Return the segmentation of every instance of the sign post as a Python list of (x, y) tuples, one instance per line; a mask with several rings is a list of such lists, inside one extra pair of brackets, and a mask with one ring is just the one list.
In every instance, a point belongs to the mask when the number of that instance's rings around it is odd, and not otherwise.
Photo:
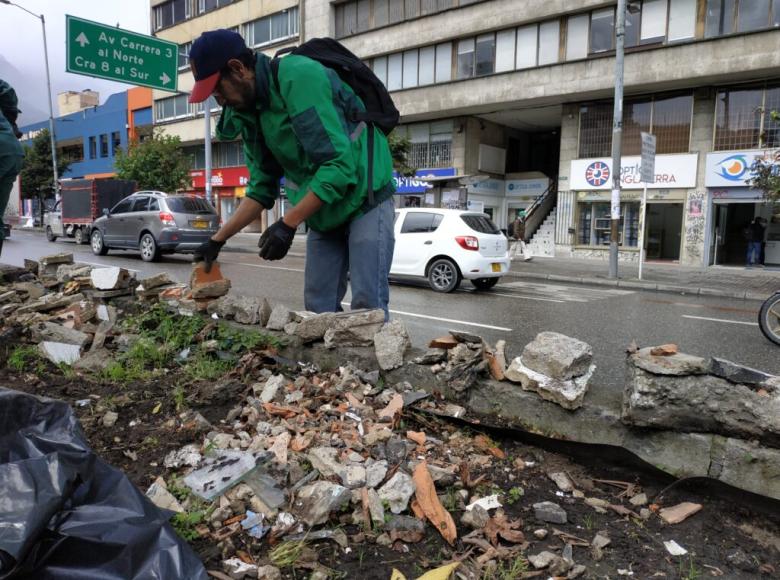
[(173, 92), (177, 91), (178, 71), (178, 45), (155, 37), (143, 35), (68, 15), (66, 15), (66, 68), (68, 72), (154, 88)]
[(639, 231), (639, 258), (638, 279), (642, 281), (644, 256), (646, 211), (647, 205), (647, 184), (655, 182), (655, 170), (656, 136), (645, 132), (641, 132), (641, 154), (640, 177), (643, 184), (643, 192), (640, 210)]

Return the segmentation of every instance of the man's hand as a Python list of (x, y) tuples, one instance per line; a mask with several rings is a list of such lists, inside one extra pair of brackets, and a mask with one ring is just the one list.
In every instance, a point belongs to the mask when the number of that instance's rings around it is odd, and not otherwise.
[(258, 246), (260, 250), (258, 255), (267, 260), (280, 260), (286, 255), (291, 246), (296, 230), (285, 223), (282, 218), (275, 223), (268, 227), (259, 240)]
[(210, 239), (196, 249), (194, 253), (194, 261), (197, 262), (204, 261), (205, 265), (204, 269), (206, 273), (210, 272), (213, 262), (215, 262), (221, 249), (225, 242), (217, 241)]

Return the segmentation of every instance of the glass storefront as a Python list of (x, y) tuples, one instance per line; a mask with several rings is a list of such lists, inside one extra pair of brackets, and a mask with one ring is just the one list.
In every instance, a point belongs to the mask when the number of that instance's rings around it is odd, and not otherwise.
[[(578, 245), (593, 246), (608, 246), (610, 242), (611, 223), (609, 202), (586, 202), (578, 203), (578, 213), (576, 237)], [(621, 216), (619, 226), (619, 245), (626, 247), (638, 247), (638, 241), (640, 204), (635, 202), (621, 203)]]

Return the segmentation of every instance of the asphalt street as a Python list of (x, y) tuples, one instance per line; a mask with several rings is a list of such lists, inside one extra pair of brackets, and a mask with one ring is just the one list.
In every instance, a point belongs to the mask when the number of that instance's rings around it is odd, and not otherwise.
[[(423, 347), (431, 338), (446, 334), (449, 329), (460, 329), (480, 334), (489, 341), (506, 340), (508, 357), (519, 355), (523, 347), (542, 331), (556, 331), (584, 340), (592, 345), (597, 369), (594, 381), (607, 388), (610, 397), (619, 397), (624, 382), (625, 348), (633, 339), (641, 346), (672, 342), (678, 344), (681, 351), (700, 356), (717, 356), (780, 375), (780, 350), (764, 338), (756, 324), (759, 301), (677, 295), (665, 293), (535, 282), (505, 278), (492, 291), (476, 292), (468, 281), (463, 283), (459, 291), (446, 295), (433, 292), (427, 286), (395, 283), (391, 286), (391, 309), (393, 317), (404, 320), (416, 347)], [(14, 230), (12, 237), (6, 241), (0, 262), (22, 266), (24, 258), (35, 259), (48, 254), (71, 251), (76, 261), (92, 264), (122, 266), (143, 276), (165, 271), (177, 281), (188, 282), (193, 258), (184, 255), (164, 256), (159, 263), (144, 263), (137, 252), (114, 251), (103, 257), (95, 256), (88, 245), (77, 246), (70, 240), (47, 241), (42, 233)], [(235, 293), (265, 297), (272, 303), (283, 303), (294, 309), (303, 309), (303, 275), (305, 258), (298, 253), (279, 262), (265, 262), (254, 254), (223, 251), (220, 257), (223, 274), (231, 279)]]

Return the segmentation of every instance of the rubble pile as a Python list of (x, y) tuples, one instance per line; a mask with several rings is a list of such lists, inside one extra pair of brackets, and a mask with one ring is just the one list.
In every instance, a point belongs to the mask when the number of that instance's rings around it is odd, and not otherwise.
[[(230, 406), (221, 417), (178, 405), (162, 426), (180, 444), (148, 465), (147, 498), (170, 513), (175, 530), (195, 546), (215, 578), (286, 578), (291, 570), (307, 570), (312, 579), (337, 576), (332, 563), (366, 549), (388, 551), (402, 561), (431, 543), (437, 556), (427, 553), (423, 568), (439, 567), (440, 578), (459, 579), (604, 576), (616, 571), (599, 567), (602, 560), (619, 556), (627, 542), (614, 531), (686, 525), (709, 511), (701, 502), (652, 503), (638, 481), (599, 480), (545, 466), (540, 452), (528, 451), (511, 455), (487, 435), (473, 432), (440, 417), (463, 418), (467, 409), (404, 381), (392, 383), (388, 372), (401, 367), (411, 344), (402, 322), (385, 323), (382, 310), (321, 314), (297, 312), (261, 299), (230, 296), (230, 284), (216, 267), (207, 275), (196, 265), (189, 287), (172, 282), (166, 273), (138, 280), (122, 268), (99, 268), (73, 263), (72, 256), (62, 254), (27, 264), (27, 270), (5, 271), (0, 286), (0, 314), (4, 337), (24, 335), (53, 363), (69, 365), (86, 376), (103, 370), (138, 337), (120, 331), (122, 317), (158, 304), (185, 321), (198, 314), (208, 323), (190, 345), (181, 345), (176, 359), (183, 366), (194, 353), (222, 357), (218, 341), (208, 338), (219, 320), (229, 320), (322, 348), (371, 347), (380, 370), (367, 371), (346, 360), (334, 371), (282, 358), (271, 345), (233, 355), (226, 376), (204, 387), (214, 394), (230, 392)], [(515, 382), (570, 411), (580, 406), (593, 370), (591, 347), (577, 340), (543, 332), (508, 367), (503, 340), (492, 346), (476, 335), (454, 330), (434, 341), (410, 366), (428, 366), (447, 397), (461, 399), (482, 377)], [(106, 430), (137, 428), (147, 417), (124, 417), (122, 409), (88, 399), (74, 403), (91, 409), (86, 425)], [(658, 561), (688, 555), (686, 536), (664, 533), (665, 544), (645, 538)], [(753, 572), (775, 572), (767, 559), (733, 552), (735, 562), (754, 563)], [(618, 523), (606, 530), (586, 524), (606, 515)], [(321, 544), (327, 544), (335, 558), (323, 563)], [(121, 453), (135, 463), (139, 449), (127, 448)], [(633, 576), (630, 565), (616, 574)], [(160, 402), (150, 412), (160, 413)]]

